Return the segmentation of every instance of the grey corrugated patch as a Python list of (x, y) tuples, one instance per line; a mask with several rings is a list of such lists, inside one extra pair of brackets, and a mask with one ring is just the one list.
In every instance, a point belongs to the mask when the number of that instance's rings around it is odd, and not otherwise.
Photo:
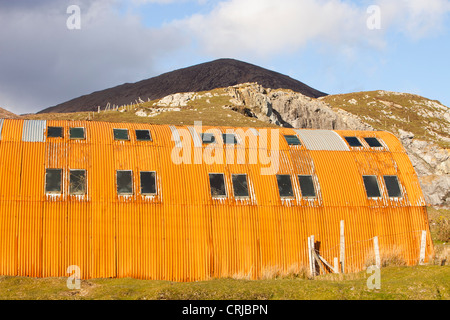
[(347, 145), (344, 141), (336, 132), (329, 130), (306, 130), (295, 130), (305, 147), (310, 150), (316, 150), (339, 151), (350, 151)]
[(0, 119), (0, 141), (2, 138), (2, 131), (4, 119)]
[(45, 142), (45, 140), (46, 120), (25, 120), (23, 126), (23, 130), (22, 141), (27, 142)]

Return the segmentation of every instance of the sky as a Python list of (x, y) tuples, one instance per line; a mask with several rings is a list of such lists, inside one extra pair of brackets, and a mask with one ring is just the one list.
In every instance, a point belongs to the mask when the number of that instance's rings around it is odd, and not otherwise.
[(418, 94), (450, 106), (450, 0), (232, 0), (5, 0), (0, 0), (0, 107), (18, 114), (32, 113), (83, 95), (129, 82), (135, 82), (177, 69), (222, 58), (234, 58), (285, 74), (323, 92), (334, 94), (374, 90), (385, 90)]

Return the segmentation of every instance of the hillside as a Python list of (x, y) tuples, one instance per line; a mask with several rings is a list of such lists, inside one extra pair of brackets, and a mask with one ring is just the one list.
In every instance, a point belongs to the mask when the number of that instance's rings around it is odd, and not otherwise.
[(379, 91), (363, 92), (335, 95), (324, 97), (320, 99), (329, 104), (335, 108), (339, 108), (356, 115), (360, 115), (363, 120), (378, 130), (383, 130), (396, 132), (400, 129), (405, 130), (413, 134), (415, 138), (436, 143), (441, 146), (446, 148), (450, 147), (450, 114), (449, 109), (438, 101), (425, 98), (417, 95), (385, 91)]
[(15, 119), (20, 118), (20, 117), (13, 113), (2, 108), (0, 108), (0, 119)]
[(240, 61), (231, 59), (221, 59), (177, 70), (135, 83), (128, 83), (104, 90), (85, 95), (43, 110), (38, 113), (53, 113), (89, 111), (97, 111), (99, 105), (103, 110), (108, 104), (119, 106), (137, 102), (159, 99), (169, 95), (181, 92), (195, 92), (206, 91), (248, 82), (256, 82), (267, 88), (281, 88), (290, 89), (310, 97), (320, 97), (326, 94), (310, 87), (299, 81), (282, 74)]

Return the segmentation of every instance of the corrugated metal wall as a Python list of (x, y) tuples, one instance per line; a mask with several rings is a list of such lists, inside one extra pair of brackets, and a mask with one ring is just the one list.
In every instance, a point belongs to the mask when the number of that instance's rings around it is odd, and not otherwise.
[[(0, 158), (0, 274), (39, 277), (53, 277), (66, 276), (67, 266), (79, 265), (82, 278), (117, 277), (190, 281), (220, 277), (249, 275), (253, 278), (261, 277), (266, 270), (275, 267), (285, 271), (295, 266), (308, 265), (307, 238), (314, 234), (319, 253), (330, 262), (339, 255), (339, 227), (341, 219), (345, 221), (346, 271), (356, 271), (362, 268), (373, 248), (370, 239), (378, 235), (381, 250), (387, 251), (398, 246), (408, 264), (417, 264), (419, 256), (421, 230), (427, 230), (427, 257), (433, 251), (424, 200), (416, 174), (400, 142), (390, 133), (338, 131), (332, 133), (333, 139), (348, 135), (378, 137), (385, 143), (383, 148), (357, 148), (339, 152), (317, 134), (308, 134), (308, 143), (316, 146), (313, 151), (303, 146), (289, 146), (281, 136), (297, 134), (294, 130), (281, 128), (274, 139), (279, 139), (279, 173), (291, 175), (296, 198), (291, 200), (280, 199), (275, 175), (261, 175), (263, 164), (250, 162), (254, 149), (248, 147), (249, 139), (241, 138), (243, 144), (233, 149), (228, 146), (222, 147), (223, 154), (214, 152), (192, 140), (196, 128), (90, 122), (5, 120), (1, 123)], [(367, 198), (361, 175), (398, 175), (404, 198), (390, 199), (382, 183), (382, 197), (376, 200)], [(69, 169), (82, 169), (87, 171), (87, 194), (83, 196), (69, 196)], [(63, 169), (63, 191), (61, 195), (46, 195), (45, 190), (45, 171), (48, 167)], [(212, 199), (210, 191), (208, 173), (225, 173), (228, 195), (226, 199)], [(116, 190), (116, 170), (132, 170), (134, 195), (118, 197)], [(150, 197), (140, 195), (139, 171), (156, 171), (158, 195)], [(231, 174), (244, 174), (248, 176), (250, 199), (235, 199), (232, 193)], [(317, 194), (315, 199), (302, 199), (296, 175), (312, 175)], [(192, 164), (173, 165), (172, 157), (182, 145), (191, 145), (189, 157)], [(69, 127), (86, 127), (86, 140), (71, 140), (68, 135)], [(46, 138), (46, 126), (62, 126), (65, 131), (64, 138)], [(130, 141), (114, 141), (113, 128), (126, 128), (130, 130)], [(153, 142), (136, 141), (135, 129), (150, 129)], [(222, 160), (222, 164), (203, 164), (196, 162), (203, 153)], [(203, 131), (223, 133), (237, 128), (219, 128), (203, 127)], [(244, 152), (247, 161), (243, 164), (234, 162), (239, 152)], [(343, 139), (337, 149), (342, 150)], [(321, 137), (330, 137), (329, 131)]]

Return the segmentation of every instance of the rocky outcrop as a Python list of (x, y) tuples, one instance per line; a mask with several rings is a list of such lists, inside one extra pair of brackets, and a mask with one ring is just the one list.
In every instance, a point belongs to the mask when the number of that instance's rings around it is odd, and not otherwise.
[(254, 83), (249, 83), (230, 87), (225, 89), (230, 95), (234, 103), (245, 106), (251, 109), (257, 116), (261, 120), (287, 127), (338, 130), (374, 130), (372, 126), (366, 123), (356, 116), (341, 109), (334, 109), (328, 104), (318, 99), (311, 98), (295, 92), (290, 91), (266, 89), (259, 85)]
[(187, 106), (189, 101), (195, 96), (195, 93), (191, 92), (189, 93), (179, 93), (167, 96), (160, 100), (156, 103), (154, 104), (156, 105), (164, 107), (185, 107)]
[(450, 205), (450, 150), (442, 148), (435, 144), (426, 141), (414, 139), (414, 135), (410, 132), (399, 129), (397, 135), (407, 151), (413, 165), (419, 177), (421, 184), (427, 203), (433, 205)]

